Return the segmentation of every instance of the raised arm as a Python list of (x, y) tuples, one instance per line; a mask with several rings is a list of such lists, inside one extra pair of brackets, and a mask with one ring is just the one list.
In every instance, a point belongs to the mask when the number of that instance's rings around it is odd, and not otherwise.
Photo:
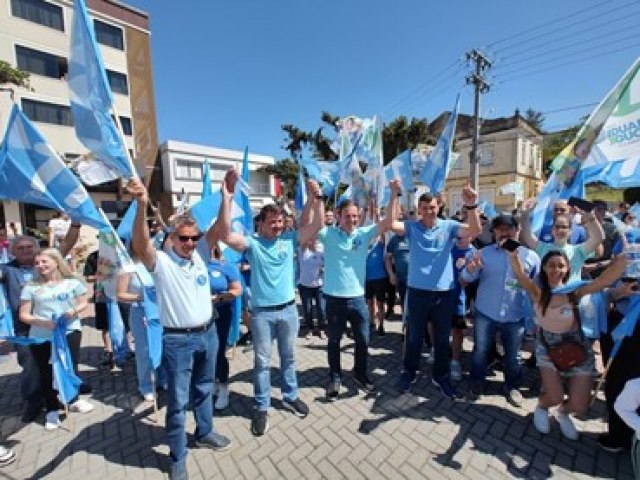
[(211, 248), (214, 245), (216, 240), (220, 240), (228, 245), (236, 251), (242, 252), (247, 249), (247, 244), (243, 235), (231, 231), (231, 211), (234, 192), (238, 177), (237, 172), (232, 167), (226, 173), (221, 186), (222, 200), (218, 216), (215, 222), (207, 233), (206, 238)]
[(471, 186), (470, 181), (467, 181), (462, 193), (463, 201), (467, 211), (467, 224), (463, 224), (460, 228), (461, 231), (465, 233), (471, 238), (475, 238), (481, 231), (482, 227), (480, 221), (480, 215), (477, 206), (478, 198), (478, 194)]
[[(298, 241), (300, 245), (305, 245), (314, 240), (320, 230), (323, 228), (325, 219), (325, 210), (324, 199), (318, 183), (312, 180), (307, 180), (307, 190), (308, 194), (306, 203), (303, 210), (303, 215), (301, 216), (301, 224), (298, 230)], [(306, 222), (302, 222), (306, 211)]]
[(148, 193), (144, 185), (139, 178), (133, 177), (128, 183), (127, 188), (134, 198), (136, 198), (138, 204), (134, 221), (132, 236), (132, 247), (134, 251), (148, 270), (153, 270), (155, 266), (157, 255), (156, 251), (151, 241), (147, 223), (147, 208), (149, 201)]
[(81, 226), (81, 224), (77, 223), (72, 223), (60, 245), (59, 250), (63, 257), (67, 256), (68, 254), (76, 244), (79, 238), (79, 234)]
[(377, 231), (379, 235), (389, 230), (393, 229), (396, 222), (394, 221), (398, 218), (399, 210), (399, 200), (401, 193), (400, 181), (396, 179), (389, 181), (389, 186), (391, 190), (391, 196), (388, 204), (385, 210), (385, 216), (383, 220), (377, 222)]
[(539, 242), (538, 238), (535, 236), (531, 230), (531, 226), (530, 215), (532, 210), (535, 205), (535, 201), (529, 198), (523, 205), (522, 216), (520, 240), (526, 246), (535, 251)]
[(620, 278), (623, 274), (627, 265), (627, 259), (625, 253), (619, 255), (612, 260), (609, 265), (595, 280), (588, 284), (575, 290), (575, 295), (579, 297), (598, 292), (602, 290), (610, 285)]
[(539, 302), (541, 293), (541, 289), (525, 272), (518, 254), (518, 248), (512, 252), (507, 251), (512, 270), (521, 287), (525, 289), (532, 299), (533, 303)]
[(584, 244), (584, 248), (585, 254), (589, 254), (595, 251), (601, 245), (605, 237), (604, 231), (601, 224), (592, 212), (582, 212), (583, 224), (587, 233), (587, 240)]

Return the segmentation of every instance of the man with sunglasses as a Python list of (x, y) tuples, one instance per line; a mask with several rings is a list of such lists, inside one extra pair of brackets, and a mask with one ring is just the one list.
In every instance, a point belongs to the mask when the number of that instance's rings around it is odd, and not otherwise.
[(228, 449), (231, 444), (230, 440), (214, 430), (212, 392), (218, 343), (216, 329), (213, 325), (214, 312), (211, 301), (209, 279), (205, 262), (197, 250), (197, 244), (203, 236), (193, 218), (188, 215), (176, 215), (170, 223), (169, 236), (171, 247), (164, 251), (156, 249), (151, 241), (147, 222), (148, 192), (140, 180), (133, 178), (127, 188), (139, 203), (134, 223), (132, 241), (133, 249), (154, 278), (161, 323), (164, 327), (163, 340), (163, 364), (166, 368), (168, 387), (167, 391), (166, 434), (170, 452), (170, 479), (188, 479), (186, 468), (187, 440), (185, 425), (187, 406), (191, 403), (196, 423), (195, 435), (195, 446), (220, 451)]
[(307, 183), (308, 199), (302, 213), (297, 231), (284, 231), (284, 214), (281, 208), (272, 204), (264, 206), (260, 212), (256, 236), (249, 234), (245, 236), (231, 231), (231, 215), (232, 201), (238, 177), (235, 169), (230, 169), (226, 174), (222, 184), (222, 201), (217, 219), (210, 233), (238, 252), (244, 252), (251, 266), (251, 308), (252, 314), (251, 327), (254, 349), (254, 387), (255, 407), (251, 425), (252, 433), (256, 436), (264, 435), (269, 427), (267, 416), (271, 401), (270, 363), (273, 340), (277, 341), (280, 360), (283, 406), (300, 418), (306, 417), (309, 409), (299, 396), (295, 358), (295, 343), (299, 328), (298, 312), (296, 307), (294, 286), (295, 274), (294, 253), (299, 245), (305, 245), (315, 238), (324, 221), (324, 203), (318, 183), (311, 181)]

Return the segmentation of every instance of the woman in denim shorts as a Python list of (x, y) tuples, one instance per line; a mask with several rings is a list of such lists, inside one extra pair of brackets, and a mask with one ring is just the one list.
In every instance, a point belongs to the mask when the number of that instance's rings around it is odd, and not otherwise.
[[(539, 282), (530, 279), (524, 272), (516, 250), (508, 254), (511, 265), (521, 287), (525, 289), (530, 296), (534, 306), (538, 333), (536, 337), (536, 355), (542, 381), (542, 388), (533, 417), (534, 426), (542, 434), (550, 432), (549, 409), (554, 408), (553, 414), (564, 436), (572, 440), (577, 440), (578, 434), (570, 415), (583, 413), (587, 411), (592, 384), (592, 375), (595, 361), (593, 351), (582, 331), (580, 319), (578, 315), (577, 302), (583, 296), (600, 291), (618, 279), (624, 271), (626, 264), (625, 256), (618, 256), (597, 279), (576, 289), (571, 293), (555, 291), (565, 285), (570, 275), (570, 263), (563, 251), (550, 251), (542, 258)], [(560, 371), (549, 357), (548, 348), (569, 339), (577, 341), (584, 346), (587, 358), (584, 362), (567, 370)], [(568, 400), (564, 401), (565, 393), (564, 384), (566, 379)]]

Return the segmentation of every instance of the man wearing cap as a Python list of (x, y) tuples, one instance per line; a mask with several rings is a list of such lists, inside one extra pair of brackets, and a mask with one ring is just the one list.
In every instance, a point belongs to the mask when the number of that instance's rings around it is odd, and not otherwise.
[[(510, 403), (516, 406), (522, 405), (522, 396), (518, 389), (522, 371), (518, 356), (525, 330), (524, 319), (526, 315), (524, 304), (526, 293), (519, 285), (512, 271), (507, 253), (501, 246), (507, 239), (516, 240), (518, 233), (518, 222), (512, 215), (500, 215), (492, 220), (492, 230), (496, 243), (485, 247), (470, 257), (461, 274), (462, 283), (469, 283), (479, 279), (479, 286), (475, 304), (474, 347), (471, 360), (471, 393), (476, 397), (482, 394), (486, 374), (488, 354), (494, 342), (495, 333), (499, 330), (504, 348), (505, 395)], [(536, 253), (521, 245), (517, 251), (526, 273), (532, 278), (539, 270), (540, 260)]]
[[(213, 429), (213, 410), (212, 392), (218, 343), (211, 297), (208, 272), (201, 254), (196, 250), (203, 235), (194, 219), (188, 215), (177, 215), (172, 219), (168, 236), (172, 246), (165, 251), (157, 249), (151, 241), (146, 214), (149, 203), (148, 193), (143, 183), (134, 177), (126, 187), (139, 203), (133, 227), (132, 243), (133, 249), (154, 279), (161, 322), (164, 328), (162, 343), (162, 362), (166, 370), (168, 387), (165, 429), (169, 450), (170, 464), (169, 478), (173, 480), (186, 480), (187, 435), (185, 429), (187, 409), (191, 404), (196, 424), (193, 443), (196, 447), (222, 451), (231, 447), (231, 441)], [(212, 237), (207, 237), (209, 248), (213, 246)]]

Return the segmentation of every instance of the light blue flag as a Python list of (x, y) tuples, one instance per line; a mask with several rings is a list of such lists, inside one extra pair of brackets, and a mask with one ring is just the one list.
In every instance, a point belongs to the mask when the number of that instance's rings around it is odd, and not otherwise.
[[(240, 189), (237, 185), (234, 195), (234, 199), (240, 211), (240, 216), (232, 217), (232, 224), (233, 230), (244, 235), (252, 234), (254, 230), (253, 219), (253, 211), (250, 202), (250, 193), (248, 190), (250, 184), (249, 155), (248, 147), (245, 147), (243, 158), (243, 164), (241, 176)], [(238, 210), (236, 206), (235, 210)]]
[(152, 367), (155, 369), (160, 365), (162, 356), (162, 341), (163, 327), (160, 322), (159, 315), (159, 310), (157, 304), (155, 287), (143, 287), (143, 303), (146, 326), (146, 331), (148, 343), (148, 352)]
[(207, 159), (206, 158), (202, 168), (203, 172), (203, 178), (202, 193), (201, 198), (205, 198), (209, 197), (213, 195), (211, 180), (210, 167)]
[(76, 0), (74, 18), (71, 31), (71, 46), (69, 60), (68, 82), (70, 93), (70, 103), (76, 134), (81, 143), (87, 148), (112, 171), (127, 179), (135, 176), (128, 158), (126, 145), (112, 117), (113, 98), (99, 49), (96, 42), (92, 19), (88, 14), (84, 0)]
[(427, 161), (419, 177), (422, 183), (433, 193), (439, 193), (443, 191), (447, 175), (452, 158), (452, 146), (455, 136), (456, 126), (460, 100), (460, 95), (458, 94), (453, 111), (450, 116), (444, 129), (440, 136), (434, 149), (429, 156)]
[(302, 168), (299, 168), (298, 175), (298, 180), (295, 193), (295, 206), (298, 216), (302, 212), (307, 201), (307, 196), (305, 180), (303, 174)]
[(197, 224), (199, 229), (203, 232), (206, 232), (216, 219), (219, 211), (222, 200), (222, 195), (219, 189), (210, 196), (211, 197), (204, 198), (195, 203), (189, 210), (189, 214), (193, 217)]
[(137, 210), (137, 201), (133, 200), (130, 204), (117, 229), (116, 232), (125, 244), (129, 242), (132, 238), (133, 226)]
[[(234, 346), (238, 341), (240, 337), (241, 314), (242, 312), (242, 295), (234, 299), (232, 303), (232, 319), (227, 340), (227, 346)], [(246, 287), (243, 277), (241, 275), (242, 288), (245, 289)]]
[(0, 285), (0, 337), (6, 338), (15, 335), (14, 326), (14, 322), (12, 313), (8, 301), (4, 285)]
[(324, 195), (332, 196), (340, 181), (341, 169), (341, 163), (337, 161), (318, 161), (304, 155), (299, 158), (299, 165), (306, 169), (308, 176), (319, 183), (322, 187)]
[(617, 354), (621, 346), (624, 339), (625, 338), (632, 335), (635, 330), (636, 324), (640, 316), (640, 296), (633, 296), (630, 301), (624, 318), (612, 332), (612, 337), (615, 342), (610, 355), (610, 359), (613, 359)]
[(61, 402), (66, 405), (78, 395), (79, 388), (82, 383), (81, 379), (75, 373), (72, 360), (67, 341), (67, 322), (63, 315), (54, 319), (56, 325), (53, 331), (51, 343), (51, 358), (54, 386), (57, 391)]
[(494, 205), (490, 203), (485, 200), (479, 202), (478, 207), (483, 214), (490, 220), (496, 218), (499, 214)]
[(65, 212), (75, 221), (93, 226), (98, 229), (111, 228), (108, 222), (98, 211), (86, 190), (75, 175), (68, 169), (55, 151), (19, 108), (13, 105), (0, 155), (0, 199), (16, 200), (20, 202), (40, 205)]
[(107, 300), (107, 305), (109, 324), (109, 333), (112, 343), (114, 358), (117, 364), (121, 364), (125, 361), (129, 351), (123, 320), (117, 303), (118, 302), (112, 299)]
[(381, 206), (387, 205), (391, 196), (391, 191), (388, 185), (389, 181), (396, 179), (400, 180), (403, 195), (409, 192), (413, 192), (415, 189), (413, 178), (411, 162), (411, 150), (406, 150), (399, 155), (386, 165), (382, 170), (381, 187), (378, 191), (382, 193), (378, 198), (378, 205)]

